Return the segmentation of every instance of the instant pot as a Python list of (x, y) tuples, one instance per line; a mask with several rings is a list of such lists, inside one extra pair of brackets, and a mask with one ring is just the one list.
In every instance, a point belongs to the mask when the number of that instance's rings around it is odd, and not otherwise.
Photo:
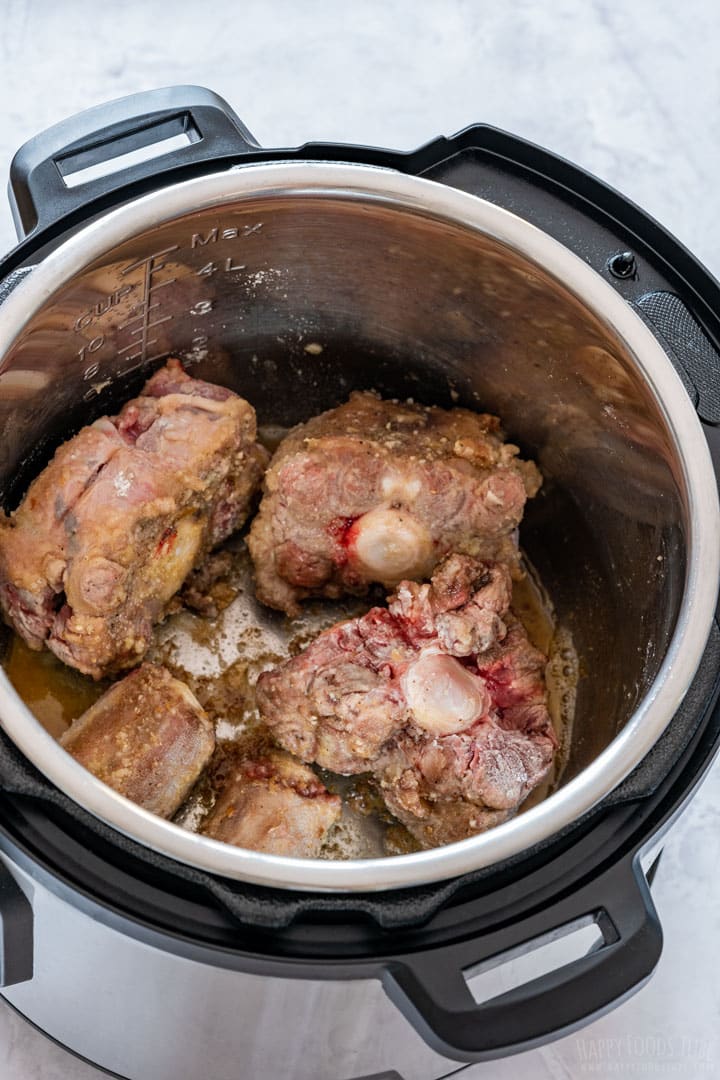
[[(715, 615), (720, 564), (717, 470), (720, 459), (720, 294), (717, 283), (663, 228), (616, 192), (567, 162), (507, 133), (480, 124), (409, 153), (333, 144), (262, 150), (223, 99), (199, 87), (177, 87), (128, 97), (76, 116), (26, 143), (11, 166), (10, 198), (21, 241), (0, 266), (0, 496), (9, 512), (59, 443), (136, 392), (152, 368), (176, 354), (192, 374), (230, 386), (252, 401), (261, 423), (287, 426), (337, 404), (358, 387), (448, 407), (455, 404), (498, 413), (510, 438), (542, 467), (544, 488), (527, 508), (520, 539), (580, 660), (572, 739), (560, 785), (547, 799), (485, 834), (443, 848), (384, 859), (329, 861), (280, 858), (221, 844), (145, 813), (81, 768), (39, 725), (0, 671), (0, 978), (4, 999), (39, 1028), (91, 1063), (131, 1080), (280, 1077), (290, 1080), (433, 1080), (566, 1034), (622, 1001), (649, 978), (660, 957), (663, 934), (648, 890), (666, 830), (692, 795), (720, 746), (720, 638)], [(556, 942), (552, 963), (506, 972)]]

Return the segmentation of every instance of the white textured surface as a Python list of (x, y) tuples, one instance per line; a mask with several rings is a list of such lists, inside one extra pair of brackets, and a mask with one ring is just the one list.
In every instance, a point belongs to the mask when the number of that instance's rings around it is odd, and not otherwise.
[[(579, 0), (520, 0), (502, 4), (481, 0), (448, 0), (432, 3), (402, 0), (346, 5), (319, 0), (268, 2), (128, 0), (112, 5), (86, 0), (5, 0), (0, 5), (0, 171), (6, 175), (12, 153), (26, 138), (79, 109), (142, 89), (185, 82), (209, 85), (229, 100), (262, 144), (283, 146), (321, 139), (411, 148), (439, 134), (450, 134), (475, 121), (487, 121), (547, 146), (600, 175), (659, 218), (717, 274), (720, 270), (720, 65), (717, 61), (720, 7), (712, 0), (635, 0), (634, 4)], [(472, 1068), (460, 1075), (477, 1080), (508, 1080), (522, 1074), (537, 1080), (647, 1075), (697, 1077), (720, 1075), (720, 885), (720, 770), (717, 766), (668, 841), (654, 892), (667, 940), (660, 968), (647, 987), (626, 1004), (578, 1034), (521, 1057)], [(0, 1080), (91, 1080), (102, 1075), (52, 1045), (0, 1004)], [(15, 242), (9, 212), (0, 209), (0, 251)]]

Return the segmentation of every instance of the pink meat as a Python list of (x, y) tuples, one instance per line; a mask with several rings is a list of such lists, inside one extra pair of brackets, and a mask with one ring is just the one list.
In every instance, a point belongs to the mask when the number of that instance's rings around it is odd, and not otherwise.
[(372, 393), (353, 393), (348, 402), (294, 429), (277, 449), (265, 478), (265, 494), (250, 533), (249, 546), (255, 566), (258, 597), (266, 604), (296, 615), (300, 600), (317, 595), (334, 598), (346, 593), (363, 594), (374, 581), (392, 588), (402, 580), (427, 578), (446, 554), (453, 551), (517, 564), (515, 534), (528, 496), (536, 494), (541, 478), (534, 464), (517, 459), (518, 447), (503, 442), (497, 418), (460, 409), (448, 410), (383, 400)]
[(280, 744), (300, 758), (342, 774), (372, 772), (388, 807), (425, 846), (446, 843), (482, 830), (513, 812), (550, 770), (557, 744), (546, 703), (544, 676), (545, 657), (531, 645), (523, 628), (510, 611), (511, 579), (506, 566), (453, 554), (441, 564), (429, 585), (403, 581), (387, 605), (323, 632), (305, 651), (258, 679), (257, 699), (261, 714)]
[(243, 522), (266, 463), (266, 453), (255, 441), (255, 412), (249, 404), (230, 391), (189, 377), (177, 360), (171, 360), (149, 380), (139, 397), (127, 403), (117, 417), (100, 419), (60, 447), (50, 464), (30, 487), (20, 507), (0, 524), (0, 602), (6, 619), (33, 649), (46, 645), (69, 665), (96, 678), (136, 665), (148, 648), (153, 625), (164, 617), (169, 603), (191, 570), (200, 565), (210, 549)]
[[(521, 624), (506, 614), (507, 634), (484, 655), (475, 656), (478, 676), (485, 682), (492, 703), (486, 718), (468, 729), (436, 738), (408, 727), (385, 747), (375, 771), (387, 807), (428, 848), (470, 836), (511, 816), (535, 787), (548, 775), (558, 743), (547, 709), (544, 676), (545, 657), (531, 645)], [(458, 819), (457, 803), (464, 807), (465, 821)]]

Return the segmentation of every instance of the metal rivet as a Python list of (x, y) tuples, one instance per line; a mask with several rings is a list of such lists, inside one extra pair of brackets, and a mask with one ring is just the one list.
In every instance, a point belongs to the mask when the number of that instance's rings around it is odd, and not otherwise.
[(615, 277), (621, 279), (626, 279), (635, 277), (637, 273), (637, 266), (635, 258), (632, 252), (628, 251), (623, 251), (612, 256), (608, 261), (607, 266), (610, 273)]

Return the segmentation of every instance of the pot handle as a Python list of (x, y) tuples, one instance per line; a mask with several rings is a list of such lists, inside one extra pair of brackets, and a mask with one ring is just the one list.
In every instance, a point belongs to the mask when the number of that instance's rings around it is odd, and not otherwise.
[[(9, 199), (19, 239), (36, 229), (45, 228), (78, 209), (133, 182), (147, 180), (182, 165), (210, 162), (223, 156), (243, 154), (259, 148), (257, 142), (227, 103), (211, 90), (197, 86), (174, 86), (135, 94), (88, 109), (58, 123), (30, 139), (16, 153), (10, 166)], [(140, 151), (152, 159), (133, 162), (126, 156)]]
[(34, 937), (33, 932), (33, 912), (30, 902), (5, 865), (0, 860), (0, 987), (7, 987), (30, 980), (33, 976)]
[[(639, 989), (654, 970), (662, 951), (662, 931), (645, 876), (636, 858), (623, 860), (603, 875), (549, 909), (540, 910), (524, 920), (452, 947), (410, 955), (391, 962), (381, 976), (386, 992), (426, 1041), (443, 1055), (459, 1061), (479, 1061), (527, 1050), (587, 1023)], [(603, 935), (601, 945), (585, 955), (482, 1004), (476, 1004), (463, 972), (490, 968), (537, 945), (561, 936), (565, 927), (594, 921)]]

